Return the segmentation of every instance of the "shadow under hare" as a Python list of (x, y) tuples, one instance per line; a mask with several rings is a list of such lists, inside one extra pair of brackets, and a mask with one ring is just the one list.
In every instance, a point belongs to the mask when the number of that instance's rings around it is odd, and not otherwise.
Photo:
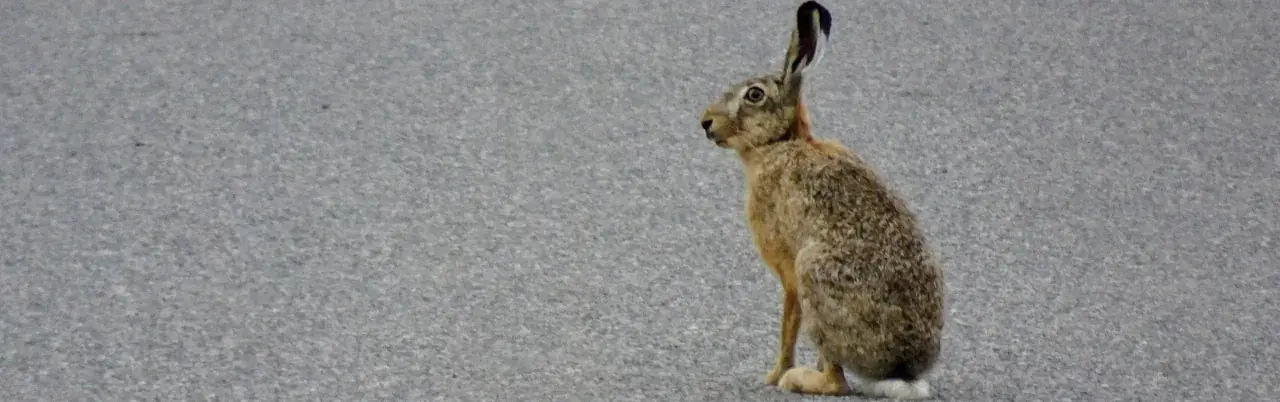
[[(926, 378), (932, 371), (940, 354), (944, 303), (943, 270), (927, 246), (914, 214), (865, 161), (838, 143), (814, 137), (802, 97), (804, 73), (821, 61), (833, 21), (830, 12), (815, 1), (807, 1), (799, 6), (782, 70), (754, 77), (735, 84), (704, 111), (701, 123), (708, 139), (720, 147), (735, 150), (746, 172), (746, 215), (760, 256), (782, 284), (783, 294), (779, 349), (766, 381), (786, 391), (810, 394), (843, 395), (856, 390), (871, 396), (910, 399), (930, 398), (932, 391)], [(795, 341), (802, 329), (819, 354), (817, 368), (794, 366)], [(846, 379), (846, 370), (854, 380), (851, 385)]]

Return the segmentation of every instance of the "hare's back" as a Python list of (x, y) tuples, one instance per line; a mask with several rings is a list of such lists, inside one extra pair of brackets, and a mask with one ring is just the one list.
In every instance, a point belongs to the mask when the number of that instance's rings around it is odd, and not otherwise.
[(809, 268), (818, 276), (845, 282), (846, 287), (869, 287), (862, 289), (845, 289), (850, 291), (884, 295), (884, 300), (896, 305), (927, 304), (932, 303), (941, 284), (941, 272), (912, 213), (903, 201), (886, 186), (869, 167), (854, 160), (842, 160), (809, 169), (798, 175), (797, 184), (808, 203), (799, 219), (808, 225), (801, 238), (808, 239)]
[[(827, 154), (822, 156), (807, 158), (806, 163), (797, 164), (794, 186), (806, 205), (803, 212), (807, 221), (820, 222), (825, 226), (812, 228), (818, 231), (829, 231), (840, 236), (852, 236), (864, 242), (900, 241), (911, 240), (920, 236), (916, 228), (916, 219), (905, 203), (870, 166), (851, 154)], [(825, 238), (822, 233), (813, 233)]]

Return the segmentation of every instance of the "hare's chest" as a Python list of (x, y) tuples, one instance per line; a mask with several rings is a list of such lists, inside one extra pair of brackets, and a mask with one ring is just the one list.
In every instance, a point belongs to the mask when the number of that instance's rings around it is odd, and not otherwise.
[(762, 231), (767, 229), (770, 215), (771, 216), (769, 204), (766, 200), (762, 200), (750, 192), (748, 192), (745, 205), (745, 211), (746, 219), (750, 224), (752, 231), (758, 234)]
[(784, 236), (778, 221), (778, 216), (769, 201), (748, 195), (746, 206), (746, 217), (753, 239), (762, 252), (768, 254), (770, 250), (783, 249)]
[(758, 240), (768, 242), (783, 241), (788, 238), (788, 215), (792, 215), (787, 211), (785, 203), (775, 192), (766, 190), (762, 191), (757, 189), (748, 192), (746, 199), (746, 206), (745, 211), (747, 220), (753, 233)]

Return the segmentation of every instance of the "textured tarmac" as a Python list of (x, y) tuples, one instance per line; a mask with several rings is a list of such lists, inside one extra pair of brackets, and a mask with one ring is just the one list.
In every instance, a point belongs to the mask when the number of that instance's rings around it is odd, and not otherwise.
[[(706, 103), (732, 81), (779, 66), (795, 1), (673, 1), (159, 1), (0, 2), (0, 400), (635, 400), (801, 400), (762, 384), (776, 347), (779, 287), (755, 255), (742, 216), (742, 172), (733, 155), (706, 142), (696, 121)], [(949, 312), (943, 359), (933, 383), (943, 401), (1256, 401), (1280, 399), (1280, 73), (1280, 2), (1119, 2), (830, 0), (835, 20), (831, 45), (807, 92), (818, 134), (840, 140), (877, 166), (916, 211), (947, 270)], [(804, 343), (801, 363), (813, 364)]]

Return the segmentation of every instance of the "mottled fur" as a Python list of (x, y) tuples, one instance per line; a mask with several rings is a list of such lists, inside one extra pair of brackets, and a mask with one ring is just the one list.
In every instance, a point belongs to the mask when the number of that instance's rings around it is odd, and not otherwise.
[[(813, 49), (831, 22), (826, 10), (810, 0), (798, 9), (796, 30), (782, 72), (750, 78), (735, 85), (703, 112), (703, 125), (710, 140), (737, 153), (747, 174), (746, 214), (759, 254), (781, 282), (784, 292), (779, 348), (773, 370), (766, 375), (767, 381), (789, 391), (837, 395), (851, 391), (843, 374), (846, 369), (855, 376), (855, 385), (865, 393), (904, 399), (930, 397), (931, 391), (924, 377), (933, 368), (940, 352), (944, 302), (942, 269), (930, 253), (913, 213), (868, 164), (842, 145), (814, 137), (802, 99), (802, 73), (817, 60), (803, 49)], [(806, 333), (819, 352), (819, 370), (794, 366), (794, 344), (799, 331)], [(825, 14), (826, 29), (816, 22), (818, 13)]]

